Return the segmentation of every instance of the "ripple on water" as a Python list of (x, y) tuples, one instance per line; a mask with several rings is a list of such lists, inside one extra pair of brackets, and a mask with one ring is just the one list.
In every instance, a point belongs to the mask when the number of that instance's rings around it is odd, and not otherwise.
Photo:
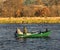
[[(0, 50), (60, 50), (60, 24), (0, 24)], [(18, 39), (20, 40), (15, 39), (14, 34), (16, 30), (17, 27), (21, 29), (22, 30), (23, 30), (23, 26), (26, 26), (29, 32), (38, 30), (42, 30), (46, 28), (49, 28), (51, 31), (50, 38), (45, 39), (47, 38), (32, 38), (22, 39)]]

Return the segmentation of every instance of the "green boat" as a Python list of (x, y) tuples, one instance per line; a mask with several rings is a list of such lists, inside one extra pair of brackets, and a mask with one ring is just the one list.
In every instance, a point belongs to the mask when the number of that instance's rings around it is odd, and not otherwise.
[(45, 37), (49, 37), (49, 36), (51, 32), (49, 31), (43, 31), (45, 32), (35, 33), (30, 33), (22, 34), (16, 33), (15, 36), (19, 38), (36, 38)]

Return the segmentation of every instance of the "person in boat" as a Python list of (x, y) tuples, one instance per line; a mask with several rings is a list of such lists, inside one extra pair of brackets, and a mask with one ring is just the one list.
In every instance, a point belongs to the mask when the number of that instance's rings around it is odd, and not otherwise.
[(22, 31), (18, 28), (17, 27), (16, 33), (21, 34), (23, 34), (23, 32), (20, 32)]
[(23, 29), (23, 34), (27, 34), (27, 28), (25, 26)]
[(49, 32), (48, 31), (47, 27), (45, 32)]
[(48, 32), (48, 29), (46, 27), (46, 31), (41, 32), (43, 31), (39, 31), (39, 34), (46, 32)]
[(23, 29), (23, 32), (20, 32), (22, 31), (18, 28), (17, 27), (16, 33), (21, 34), (31, 35), (31, 33), (27, 33), (27, 28), (25, 26)]

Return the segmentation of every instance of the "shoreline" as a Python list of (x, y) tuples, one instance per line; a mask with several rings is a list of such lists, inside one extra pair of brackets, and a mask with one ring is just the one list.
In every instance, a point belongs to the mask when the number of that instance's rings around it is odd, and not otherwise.
[(15, 24), (13, 23), (18, 24), (34, 24), (47, 23), (60, 23), (60, 17), (24, 17), (16, 18), (13, 17), (9, 18), (0, 18), (0, 24)]

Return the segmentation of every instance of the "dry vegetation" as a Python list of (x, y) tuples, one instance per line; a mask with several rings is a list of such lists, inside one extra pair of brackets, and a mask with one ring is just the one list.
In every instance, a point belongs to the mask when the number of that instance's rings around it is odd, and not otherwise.
[(0, 23), (21, 23), (19, 24), (27, 23), (31, 24), (32, 23), (60, 23), (60, 17), (54, 17), (56, 18), (50, 17), (28, 17), (30, 18), (26, 17), (16, 18), (10, 17), (12, 18), (0, 18)]
[[(43, 2), (42, 0), (34, 0), (32, 3), (32, 0), (24, 0), (26, 1), (22, 0), (8, 0), (4, 1), (4, 2), (0, 4), (0, 15), (1, 19), (0, 17), (0, 23), (60, 23), (59, 19), (60, 21), (60, 16), (59, 18), (60, 14), (60, 0), (52, 0), (54, 1), (50, 0), (47, 0)], [(56, 16), (56, 17), (55, 18), (55, 16)]]
[(60, 16), (60, 0), (44, 0), (46, 1), (40, 0), (33, 0), (35, 1), (29, 0), (24, 0), (26, 1), (22, 0), (7, 0), (2, 3), (0, 3), (0, 16), (3, 17), (12, 17), (10, 16), (15, 17), (30, 17), (34, 16), (39, 17), (37, 16), (42, 17), (55, 17), (56, 15), (56, 17)]

